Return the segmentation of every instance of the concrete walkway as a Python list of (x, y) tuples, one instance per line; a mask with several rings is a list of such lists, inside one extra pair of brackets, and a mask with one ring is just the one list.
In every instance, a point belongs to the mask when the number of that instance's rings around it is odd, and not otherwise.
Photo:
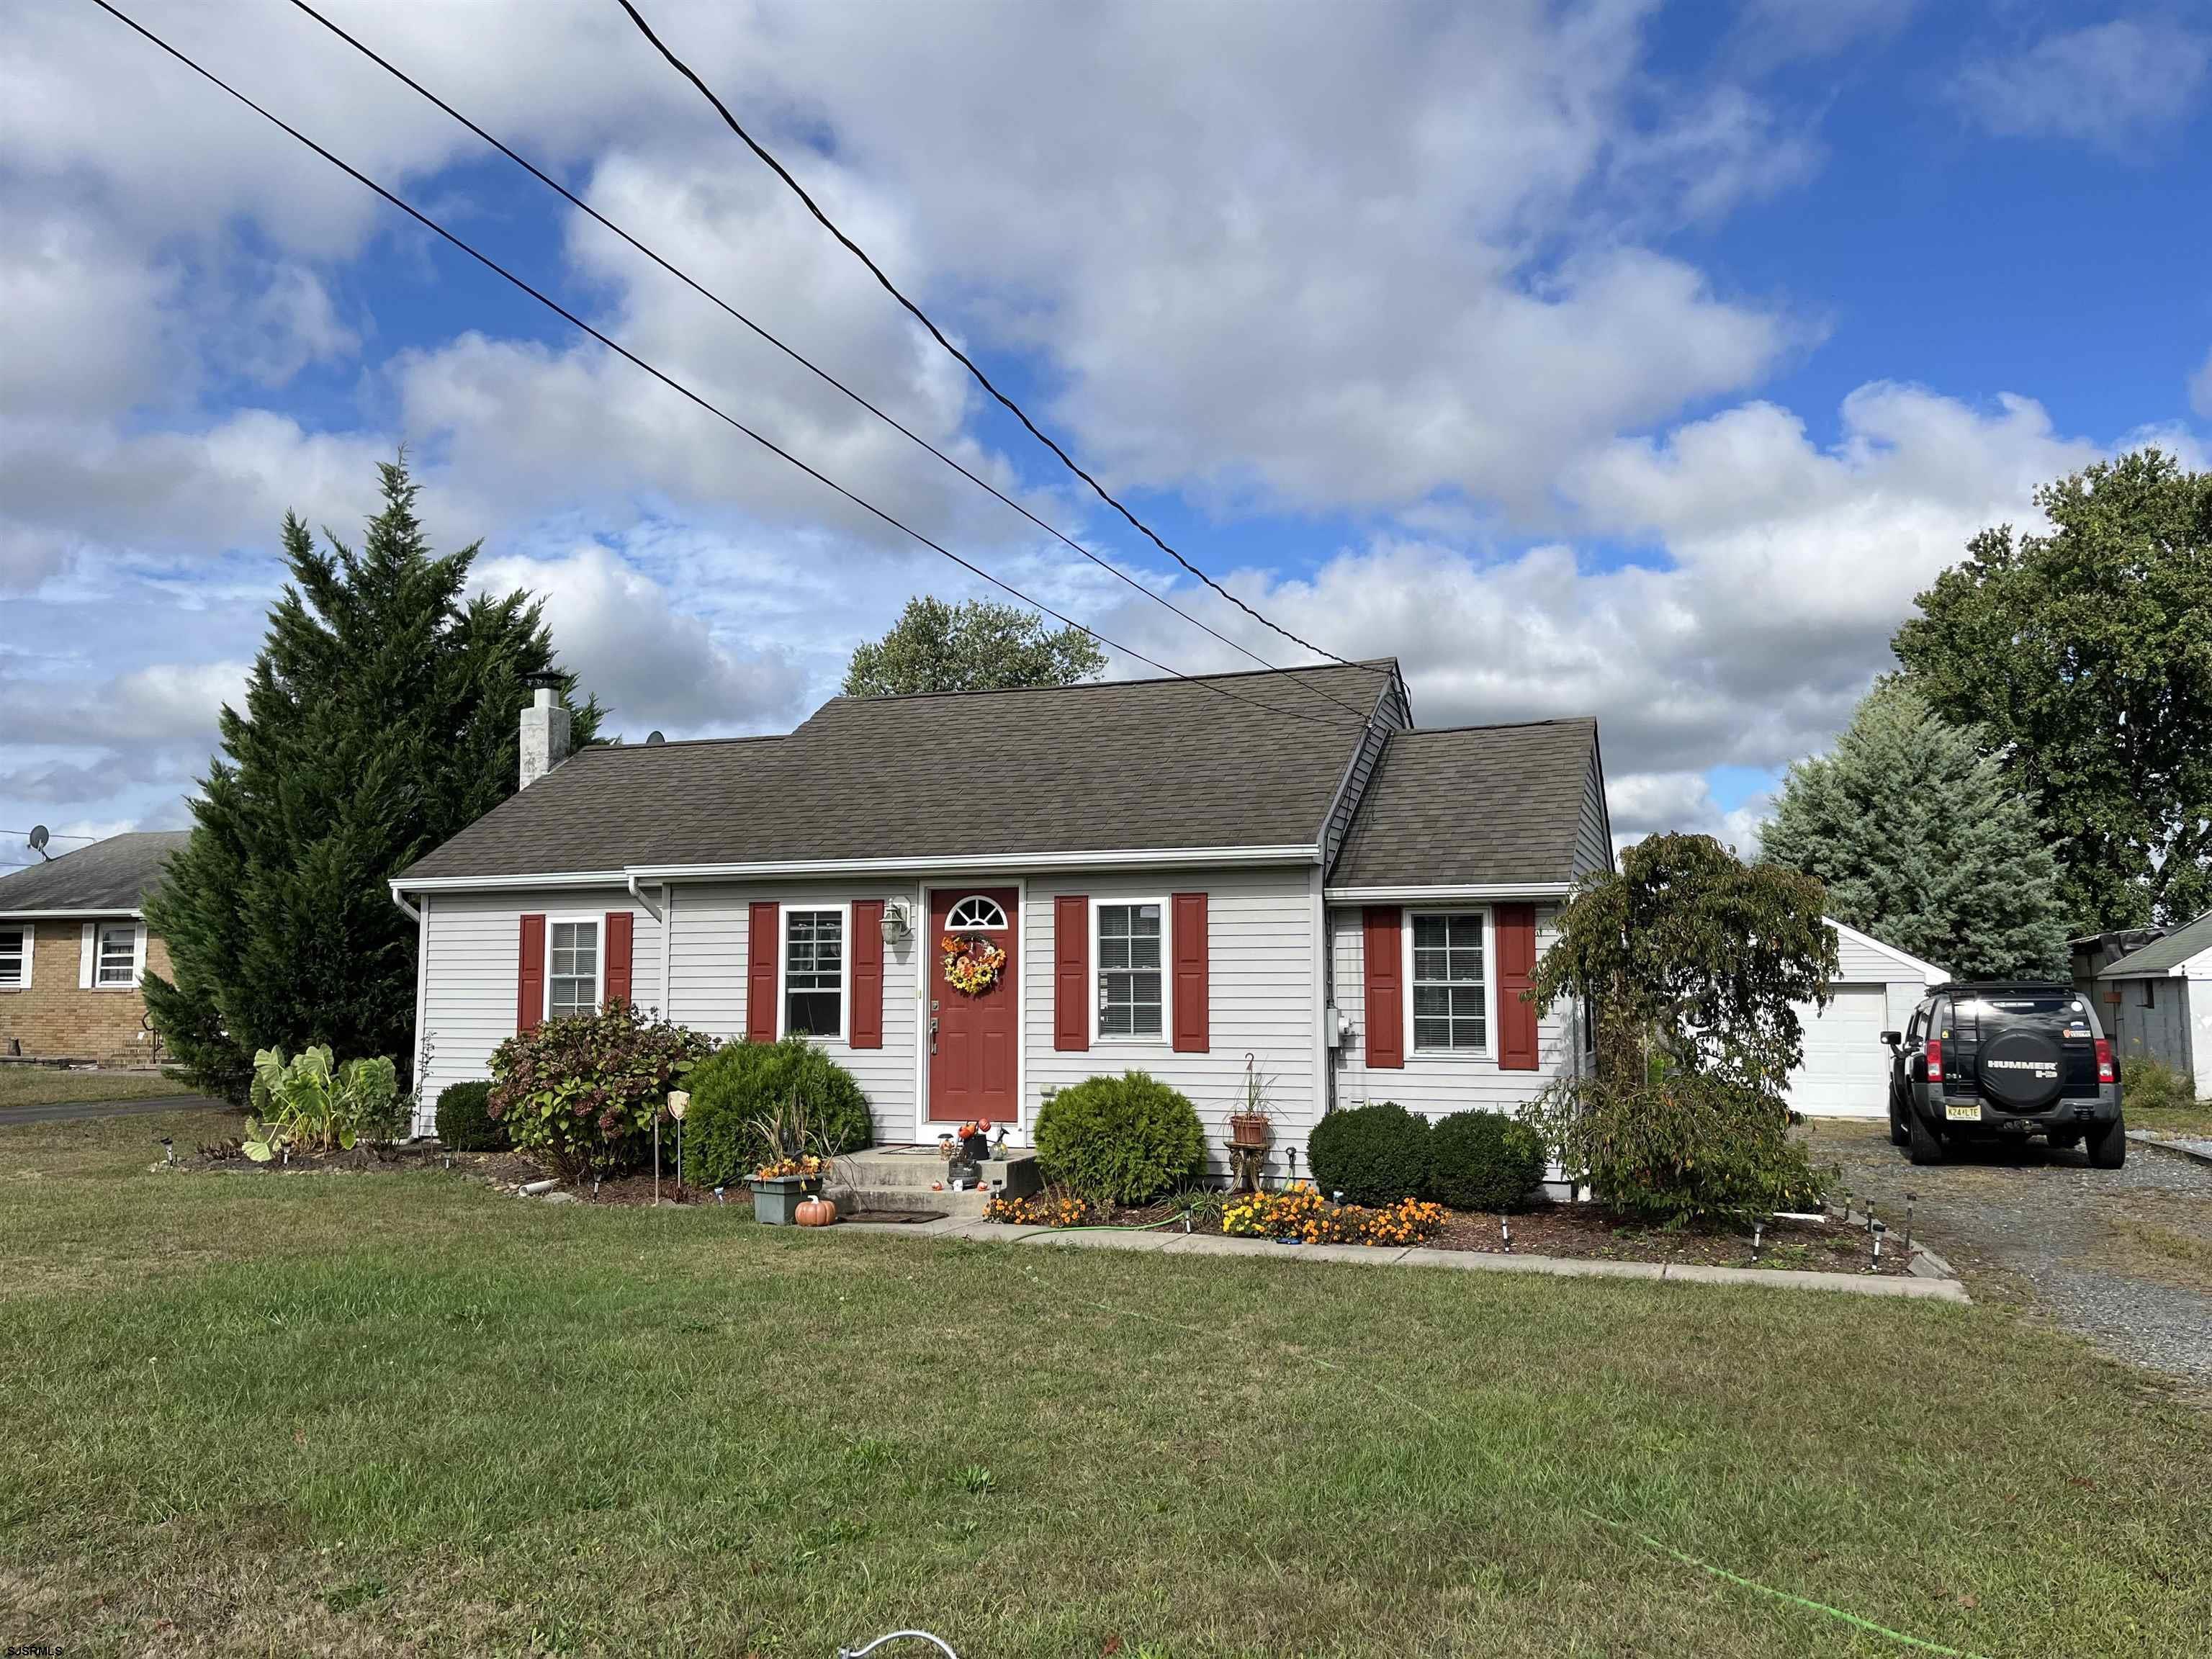
[(1838, 1291), (1861, 1295), (1968, 1304), (1972, 1298), (1957, 1279), (1562, 1258), (1413, 1247), (1370, 1247), (1354, 1245), (1283, 1245), (1269, 1241), (1159, 1229), (1146, 1231), (1057, 1230), (948, 1217), (929, 1223), (838, 1223), (837, 1231), (1045, 1247), (1103, 1249), (1183, 1255), (1262, 1257), (1276, 1261), (1325, 1261), (1372, 1267), (1403, 1266), (1494, 1272)]
[(157, 1098), (105, 1102), (70, 1102), (0, 1108), (0, 1129), (10, 1126), (78, 1121), (107, 1117), (146, 1115), (186, 1111), (227, 1109), (221, 1102), (190, 1094)]

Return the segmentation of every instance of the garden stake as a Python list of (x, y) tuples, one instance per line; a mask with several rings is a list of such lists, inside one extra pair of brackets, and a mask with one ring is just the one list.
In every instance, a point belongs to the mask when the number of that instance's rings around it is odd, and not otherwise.
[(1756, 1220), (1754, 1224), (1754, 1232), (1752, 1252), (1752, 1262), (1757, 1264), (1763, 1237), (1763, 1220)]
[(1509, 1254), (1512, 1251), (1512, 1238), (1507, 1217), (1502, 1212), (1498, 1216), (1504, 1252)]
[(176, 1162), (172, 1138), (162, 1136), (161, 1143), (165, 1148), (165, 1161), (173, 1166)]
[(653, 1206), (658, 1208), (660, 1200), (660, 1114), (657, 1111), (653, 1121)]
[(722, 1205), (726, 1203), (725, 1190), (724, 1187), (718, 1185), (713, 1189), (714, 1197), (718, 1205)]
[(1883, 1224), (1875, 1221), (1871, 1229), (1873, 1242), (1873, 1264), (1878, 1267), (1881, 1261), (1882, 1239), (1887, 1229)]
[(1909, 1258), (1911, 1249), (1911, 1227), (1914, 1204), (1917, 1200), (1917, 1194), (1909, 1190), (1905, 1195), (1907, 1202), (1907, 1213), (1903, 1247)]

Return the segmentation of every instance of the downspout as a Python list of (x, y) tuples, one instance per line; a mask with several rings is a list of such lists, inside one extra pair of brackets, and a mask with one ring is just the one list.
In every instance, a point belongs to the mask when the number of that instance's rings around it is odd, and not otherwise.
[(397, 887), (389, 889), (393, 902), (400, 910), (419, 927), (422, 921), (422, 913), (416, 907), (410, 903)]
[(627, 889), (633, 900), (643, 907), (656, 922), (665, 926), (665, 916), (663, 911), (655, 908), (651, 901), (646, 897), (640, 885), (638, 877), (633, 872), (628, 874), (626, 879)]

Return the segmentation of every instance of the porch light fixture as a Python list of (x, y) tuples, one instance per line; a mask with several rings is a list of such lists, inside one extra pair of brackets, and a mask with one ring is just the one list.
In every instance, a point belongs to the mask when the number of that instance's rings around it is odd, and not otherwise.
[(911, 909), (908, 901), (893, 897), (885, 902), (881, 927), (885, 943), (896, 946), (908, 939), (913, 933)]

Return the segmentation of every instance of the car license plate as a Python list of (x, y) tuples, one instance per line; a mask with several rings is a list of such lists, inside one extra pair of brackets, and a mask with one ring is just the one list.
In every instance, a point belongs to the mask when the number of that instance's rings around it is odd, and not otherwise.
[(1983, 1115), (1979, 1102), (1957, 1103), (1946, 1102), (1946, 1115), (1948, 1120), (1960, 1120), (1979, 1122)]

